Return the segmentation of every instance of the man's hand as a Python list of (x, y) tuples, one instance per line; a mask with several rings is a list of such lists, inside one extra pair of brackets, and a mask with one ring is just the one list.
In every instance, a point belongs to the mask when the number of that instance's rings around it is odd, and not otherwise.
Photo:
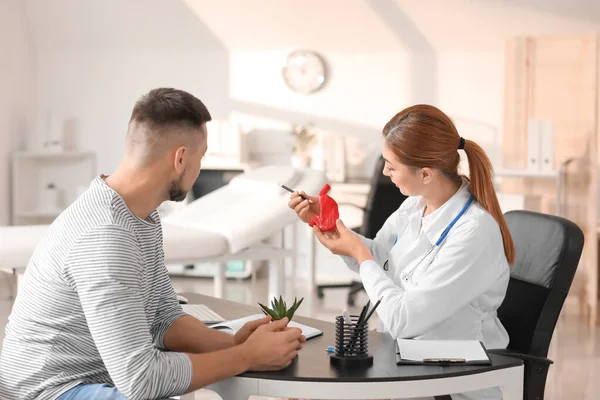
[(234, 345), (239, 345), (245, 342), (250, 336), (259, 326), (270, 323), (271, 319), (271, 316), (265, 316), (265, 317), (257, 320), (246, 322), (237, 332), (234, 336)]
[(297, 328), (287, 328), (288, 318), (282, 319), (271, 323), (258, 326), (255, 330), (240, 347), (244, 349), (243, 350), (249, 366), (249, 370), (256, 371), (266, 371), (279, 370), (285, 368), (291, 364), (296, 355), (301, 343), (301, 330)]
[[(247, 322), (234, 336), (234, 345), (239, 345), (245, 342), (256, 329), (262, 325), (267, 324), (271, 322), (271, 316), (264, 316), (266, 317), (256, 320)], [(299, 339), (299, 345), (297, 350), (303, 349), (303, 345), (306, 341), (306, 336), (301, 335)], [(286, 327), (282, 329), (284, 331), (298, 328), (291, 328), (286, 326)]]
[[(304, 335), (301, 335), (299, 338), (299, 344), (297, 350), (300, 350), (304, 347), (303, 346), (307, 339), (306, 338)], [(282, 330), (284, 331), (294, 329), (299, 329), (297, 328), (293, 328), (287, 327)]]

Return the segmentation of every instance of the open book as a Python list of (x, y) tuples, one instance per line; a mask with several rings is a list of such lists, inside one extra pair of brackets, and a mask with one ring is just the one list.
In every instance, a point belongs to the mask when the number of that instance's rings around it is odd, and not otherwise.
[[(215, 329), (222, 330), (229, 333), (234, 334), (247, 322), (254, 320), (263, 318), (265, 316), (262, 314), (255, 314), (242, 318), (223, 322), (212, 325), (210, 325), (210, 328)], [(290, 321), (288, 324), (289, 327), (299, 328), (302, 330), (302, 334), (308, 339), (319, 336), (323, 334), (323, 332), (317, 329), (298, 323), (294, 321)]]

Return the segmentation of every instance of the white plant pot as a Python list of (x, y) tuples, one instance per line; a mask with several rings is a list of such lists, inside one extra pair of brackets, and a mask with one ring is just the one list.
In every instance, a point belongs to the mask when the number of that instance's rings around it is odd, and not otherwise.
[(55, 188), (53, 189), (48, 188), (44, 188), (41, 194), (40, 205), (40, 209), (44, 211), (55, 211), (60, 209), (59, 198), (59, 190)]

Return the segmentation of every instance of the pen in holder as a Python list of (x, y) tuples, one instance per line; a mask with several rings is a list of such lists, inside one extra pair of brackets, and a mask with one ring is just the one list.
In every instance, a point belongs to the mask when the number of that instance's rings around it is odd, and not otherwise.
[(335, 352), (330, 357), (330, 362), (335, 365), (346, 367), (370, 367), (373, 363), (373, 357), (368, 354), (368, 324), (365, 323), (357, 325), (360, 316), (351, 316), (351, 324), (345, 323), (343, 316), (336, 316), (336, 322), (335, 345)]

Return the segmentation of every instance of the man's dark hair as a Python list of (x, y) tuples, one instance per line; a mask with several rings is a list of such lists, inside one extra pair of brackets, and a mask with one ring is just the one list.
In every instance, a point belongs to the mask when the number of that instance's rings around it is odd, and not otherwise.
[(152, 90), (143, 96), (136, 102), (131, 115), (130, 122), (146, 125), (150, 129), (159, 129), (167, 127), (173, 127), (198, 129), (204, 124), (212, 119), (210, 114), (205, 105), (199, 99), (187, 92), (171, 88), (158, 88)]

